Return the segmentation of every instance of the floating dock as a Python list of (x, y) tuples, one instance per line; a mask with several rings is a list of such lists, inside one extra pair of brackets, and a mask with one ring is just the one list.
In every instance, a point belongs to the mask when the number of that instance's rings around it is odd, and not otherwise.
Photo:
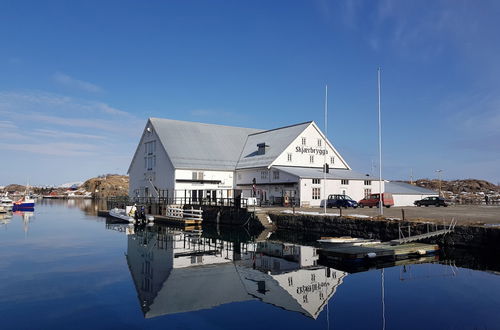
[(397, 245), (393, 245), (386, 243), (382, 243), (378, 244), (375, 244), (363, 246), (352, 246), (332, 247), (319, 249), (319, 255), (327, 260), (347, 261), (375, 260), (380, 259), (399, 260), (419, 256), (431, 255), (435, 253), (439, 250), (439, 246), (434, 244), (413, 243)]

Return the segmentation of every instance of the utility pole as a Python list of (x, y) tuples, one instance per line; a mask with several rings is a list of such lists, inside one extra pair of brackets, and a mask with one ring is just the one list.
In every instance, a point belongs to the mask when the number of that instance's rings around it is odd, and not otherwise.
[(441, 169), (437, 169), (439, 170), (434, 171), (438, 173), (439, 187), (439, 197), (441, 197), (441, 173), (444, 171)]

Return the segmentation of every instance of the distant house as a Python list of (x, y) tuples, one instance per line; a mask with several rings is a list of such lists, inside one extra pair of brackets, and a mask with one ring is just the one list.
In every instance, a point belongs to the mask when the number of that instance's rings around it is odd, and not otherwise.
[[(328, 140), (313, 121), (267, 130), (263, 130), (154, 118), (149, 118), (132, 160), (128, 171), (130, 179), (129, 192), (130, 197), (165, 197), (190, 200), (243, 197), (255, 197), (263, 202), (285, 204), (293, 199), (302, 206), (319, 206), (325, 195), (334, 194), (345, 194), (358, 201), (368, 194), (378, 192), (378, 185), (374, 182), (376, 178), (353, 171), (344, 159)], [(326, 175), (326, 194), (324, 190), (324, 177), (323, 166), (328, 163), (329, 171)]]
[(414, 201), (422, 199), (426, 197), (439, 196), (438, 192), (406, 183), (402, 182), (385, 182), (385, 192), (392, 193), (394, 200), (394, 206), (414, 206)]

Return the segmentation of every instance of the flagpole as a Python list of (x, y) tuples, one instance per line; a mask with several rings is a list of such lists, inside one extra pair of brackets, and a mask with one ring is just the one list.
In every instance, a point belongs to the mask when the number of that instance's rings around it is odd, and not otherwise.
[(323, 190), (324, 210), (324, 214), (328, 213), (327, 212), (326, 186), (326, 160), (327, 140), (327, 117), (328, 97), (328, 88), (326, 84), (325, 87), (325, 109), (324, 120), (325, 130), (324, 153), (324, 162), (323, 169), (324, 175), (323, 186)]
[(381, 70), (379, 66), (378, 68), (378, 75), (377, 79), (378, 85), (378, 133), (379, 155), (379, 205), (380, 215), (383, 215), (383, 202), (382, 179), (382, 151), (381, 130), (381, 100), (380, 102), (381, 96), (381, 90), (380, 92), (381, 85), (380, 80)]

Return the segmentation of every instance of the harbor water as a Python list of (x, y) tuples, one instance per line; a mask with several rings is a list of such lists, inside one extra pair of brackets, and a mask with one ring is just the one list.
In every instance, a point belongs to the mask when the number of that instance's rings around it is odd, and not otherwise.
[(97, 215), (98, 204), (89, 200), (74, 201), (46, 200), (37, 204), (34, 212), (18, 212), (11, 215), (0, 215), (0, 303), (1, 329), (310, 329), (500, 329), (500, 260), (487, 259), (486, 265), (473, 255), (463, 255), (453, 251), (447, 254), (377, 267), (346, 267), (323, 264), (311, 242), (286, 241), (287, 233), (254, 232), (244, 227), (215, 227), (178, 229), (159, 224), (143, 227), (113, 223)]

